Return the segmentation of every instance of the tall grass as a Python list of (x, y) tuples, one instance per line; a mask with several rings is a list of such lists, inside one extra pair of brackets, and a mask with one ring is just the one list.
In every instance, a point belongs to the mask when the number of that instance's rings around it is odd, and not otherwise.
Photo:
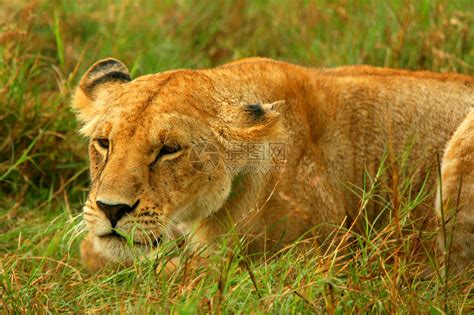
[[(214, 66), (238, 58), (257, 55), (270, 57), (315, 67), (328, 67), (346, 64), (368, 64), (380, 66), (474, 73), (473, 32), (474, 17), (471, 0), (445, 1), (252, 1), (73, 1), (40, 1), (30, 2), (22, 1), (2, 2), (0, 12), (0, 311), (21, 313), (48, 310), (52, 312), (132, 312), (157, 310), (192, 314), (195, 310), (219, 312), (321, 312), (336, 313), (359, 312), (467, 312), (474, 307), (472, 283), (456, 279), (443, 279), (442, 275), (422, 276), (424, 265), (437, 268), (435, 261), (418, 262), (414, 257), (429, 235), (421, 236), (413, 229), (409, 210), (424, 197), (423, 192), (412, 197), (400, 191), (397, 221), (378, 229), (367, 223), (363, 235), (344, 230), (346, 242), (339, 247), (342, 251), (303, 254), (291, 249), (273, 261), (249, 263), (236, 247), (221, 245), (206, 273), (182, 270), (168, 280), (155, 274), (155, 261), (137, 262), (136, 267), (91, 276), (81, 268), (77, 250), (79, 237), (74, 229), (88, 185), (85, 141), (77, 135), (74, 117), (68, 106), (70, 95), (81, 74), (96, 60), (108, 56), (119, 58), (129, 65), (134, 76), (173, 68)], [(367, 177), (367, 187), (361, 191), (361, 212), (367, 201), (377, 198)], [(409, 185), (409, 178), (400, 177), (400, 186)]]

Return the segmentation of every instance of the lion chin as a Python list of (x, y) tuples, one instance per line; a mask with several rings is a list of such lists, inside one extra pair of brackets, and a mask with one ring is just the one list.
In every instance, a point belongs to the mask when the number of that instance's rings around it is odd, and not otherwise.
[(155, 241), (154, 243), (146, 244), (135, 242), (130, 243), (125, 239), (116, 235), (107, 235), (98, 237), (90, 234), (84, 239), (81, 245), (81, 255), (87, 268), (92, 271), (97, 271), (108, 265), (111, 266), (130, 266), (135, 261), (141, 260), (152, 257), (151, 254), (156, 251), (159, 241)]
[[(82, 126), (80, 132), (89, 139), (89, 151), (91, 186), (83, 213), (89, 233), (81, 245), (82, 260), (90, 270), (98, 270), (110, 265), (128, 265), (162, 247), (162, 239), (172, 240), (178, 235), (186, 235), (190, 244), (211, 244), (231, 231), (246, 238), (247, 253), (277, 252), (302, 237), (314, 239), (314, 244), (332, 244), (325, 239), (339, 235), (339, 227), (359, 230), (364, 224), (358, 219), (381, 222), (380, 215), (392, 213), (376, 201), (362, 202), (360, 192), (367, 186), (366, 178), (377, 179), (383, 184), (373, 193), (384, 200), (392, 200), (384, 188), (391, 186), (389, 173), (399, 166), (392, 162), (386, 174), (379, 174), (387, 155), (394, 161), (408, 161), (408, 172), (398, 171), (412, 179), (410, 195), (415, 195), (422, 189), (436, 192), (436, 157), (474, 105), (474, 78), (460, 74), (417, 72), (360, 66), (353, 66), (330, 69), (311, 69), (263, 58), (245, 59), (212, 69), (168, 71), (132, 79), (126, 66), (116, 59), (108, 58), (95, 63), (82, 77), (73, 97), (72, 105)], [(436, 222), (433, 197), (411, 211), (416, 222)], [(463, 228), (473, 219), (472, 204), (462, 207), (456, 225)], [(466, 257), (465, 249), (472, 247), (472, 230), (466, 230), (465, 244), (454, 244), (453, 250), (462, 252), (451, 257)], [(472, 190), (462, 190), (462, 200), (472, 200)], [(463, 270), (465, 260), (459, 259), (456, 269)], [(422, 229), (437, 229), (436, 224), (425, 224)], [(454, 151), (450, 148), (446, 158), (455, 158)], [(360, 204), (364, 205), (364, 216), (360, 215)], [(465, 140), (467, 149), (474, 140)], [(449, 181), (449, 170), (443, 176)]]
[(89, 270), (94, 271), (101, 269), (107, 265), (120, 264), (127, 266), (131, 264), (134, 260), (144, 256), (148, 250), (139, 246), (131, 247), (126, 244), (126, 241), (113, 236), (97, 237), (90, 235), (88, 235), (81, 245), (81, 255), (85, 264)]

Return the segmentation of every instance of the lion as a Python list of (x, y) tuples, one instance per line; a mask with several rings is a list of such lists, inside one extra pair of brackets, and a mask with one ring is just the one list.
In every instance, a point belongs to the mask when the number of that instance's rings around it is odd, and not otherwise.
[(447, 264), (445, 271), (456, 274), (460, 272), (467, 266), (473, 266), (474, 262), (474, 110), (472, 110), (457, 129), (447, 145), (442, 161), (441, 172), (441, 181), (438, 191), (436, 205), (436, 209), (439, 216), (444, 224), (440, 231), (438, 238), (439, 245), (444, 251), (444, 259)]
[[(80, 248), (85, 266), (94, 272), (110, 264), (130, 265), (139, 254), (147, 255), (157, 249), (163, 241), (188, 234), (190, 244), (211, 244), (231, 230), (245, 238), (245, 252), (256, 254), (275, 252), (296, 241), (308, 237), (321, 247), (336, 228), (353, 226), (360, 215), (360, 196), (355, 188), (363, 189), (365, 173), (373, 179), (388, 155), (394, 161), (410, 147), (409, 161), (418, 176), (413, 176), (413, 190), (419, 189), (429, 176), (430, 190), (436, 190), (436, 154), (442, 151), (453, 132), (474, 105), (474, 79), (469, 76), (449, 73), (414, 72), (364, 66), (349, 66), (331, 69), (313, 69), (264, 58), (244, 59), (212, 69), (177, 70), (142, 76), (132, 80), (126, 66), (118, 60), (110, 58), (95, 63), (82, 77), (73, 97), (72, 105), (82, 126), (80, 132), (89, 139), (89, 151), (91, 187), (82, 213), (89, 231)], [(364, 209), (367, 220), (373, 221), (380, 215), (381, 207), (375, 202)], [(435, 217), (435, 212), (418, 206), (417, 215)], [(462, 216), (459, 220), (473, 220)]]

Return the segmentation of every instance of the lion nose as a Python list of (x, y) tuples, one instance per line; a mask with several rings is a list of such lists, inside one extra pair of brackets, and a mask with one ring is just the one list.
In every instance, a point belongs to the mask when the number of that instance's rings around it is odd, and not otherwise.
[(117, 223), (124, 215), (129, 213), (133, 211), (138, 205), (139, 201), (138, 201), (132, 206), (130, 206), (126, 204), (108, 204), (98, 200), (97, 205), (109, 220), (111, 222), (112, 228), (116, 228), (115, 227)]

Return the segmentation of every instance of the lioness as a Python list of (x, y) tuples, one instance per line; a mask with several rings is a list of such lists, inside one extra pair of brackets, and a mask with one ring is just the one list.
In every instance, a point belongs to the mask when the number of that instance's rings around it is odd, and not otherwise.
[[(274, 251), (304, 236), (321, 242), (339, 226), (350, 226), (360, 215), (360, 192), (368, 177), (375, 179), (381, 164), (386, 163), (393, 169), (402, 153), (409, 152), (407, 160), (414, 173), (412, 186), (416, 192), (428, 175), (431, 191), (435, 191), (436, 155), (443, 150), (450, 136), (474, 105), (474, 78), (465, 75), (402, 71), (361, 66), (317, 70), (262, 58), (249, 58), (212, 69), (170, 71), (140, 77), (132, 80), (125, 65), (116, 59), (102, 60), (93, 65), (81, 79), (72, 104), (82, 125), (81, 132), (90, 139), (89, 152), (92, 185), (83, 212), (89, 231), (81, 246), (83, 260), (90, 270), (100, 269), (109, 262), (131, 263), (134, 256), (123, 235), (132, 235), (135, 249), (145, 252), (158, 245), (164, 237), (173, 237), (176, 230), (186, 233), (192, 232), (192, 243), (209, 242), (230, 229), (248, 237), (248, 253)], [(382, 209), (376, 202), (364, 208), (366, 218), (374, 220)], [(416, 215), (422, 216), (432, 212), (433, 200), (429, 200), (430, 208), (418, 207)], [(390, 175), (377, 180), (390, 181)]]

